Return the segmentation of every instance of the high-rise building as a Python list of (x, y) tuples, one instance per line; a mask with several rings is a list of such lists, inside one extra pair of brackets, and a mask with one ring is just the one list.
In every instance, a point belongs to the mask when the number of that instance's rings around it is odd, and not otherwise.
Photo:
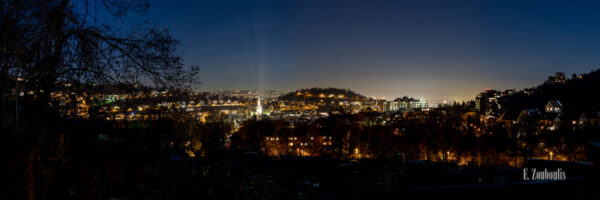
[(412, 98), (409, 98), (405, 96), (406, 97), (398, 98), (394, 101), (398, 102), (398, 107), (401, 109), (405, 109), (410, 108), (414, 109), (423, 108), (428, 108), (429, 106), (427, 101), (423, 100), (416, 99)]
[(490, 89), (485, 89), (485, 91), (479, 94), (476, 98), (476, 110), (481, 114), (486, 115), (490, 114), (495, 115), (493, 114), (498, 114), (501, 108), (500, 104), (499, 104), (498, 100), (500, 97), (500, 92)]
[(389, 109), (392, 113), (393, 112), (400, 110), (400, 106), (398, 101), (391, 101), (390, 103), (389, 101), (389, 106), (390, 104)]
[(377, 99), (376, 104), (378, 108), (379, 112), (389, 112), (389, 102), (384, 99), (382, 100), (378, 100)]
[(405, 97), (395, 99), (394, 101), (386, 101), (384, 100), (377, 102), (378, 107), (379, 107), (381, 112), (395, 112), (410, 109), (422, 109), (429, 108), (429, 106), (428, 102), (424, 100), (420, 100), (412, 98), (409, 98), (405, 96)]
[(405, 109), (418, 109), (429, 108), (428, 102), (424, 100), (420, 99), (409, 98), (405, 96), (406, 97), (398, 98), (393, 102), (396, 102), (398, 110)]

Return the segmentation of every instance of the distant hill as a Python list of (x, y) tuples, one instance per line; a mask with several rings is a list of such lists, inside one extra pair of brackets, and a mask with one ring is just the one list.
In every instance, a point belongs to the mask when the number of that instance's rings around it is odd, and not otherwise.
[(500, 99), (501, 104), (505, 110), (535, 108), (542, 109), (549, 100), (558, 100), (562, 103), (565, 114), (576, 114), (585, 113), (597, 115), (600, 110), (600, 70), (596, 70), (587, 74), (583, 74), (579, 76), (569, 79), (564, 83), (554, 83), (548, 81), (534, 88), (526, 89), (530, 92), (526, 92), (525, 90), (517, 92), (512, 95), (506, 96)]
[(345, 100), (358, 101), (363, 101), (367, 99), (366, 97), (348, 89), (330, 88), (311, 88), (309, 89), (302, 89), (282, 95), (280, 98), (282, 100), (302, 100), (307, 101), (325, 99)]

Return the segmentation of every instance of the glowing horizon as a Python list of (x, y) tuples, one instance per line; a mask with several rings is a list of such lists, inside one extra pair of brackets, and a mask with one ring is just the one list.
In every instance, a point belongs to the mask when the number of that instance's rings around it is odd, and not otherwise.
[(273, 1), (183, 1), (176, 3), (164, 1), (153, 1), (148, 12), (141, 15), (132, 15), (118, 22), (125, 28), (147, 19), (169, 29), (175, 38), (180, 39), (183, 45), (183, 56), (186, 64), (200, 66), (202, 86), (198, 90), (239, 89), (271, 89), (285, 91), (315, 87), (327, 87), (348, 88), (366, 96), (393, 98), (404, 96), (427, 99), (431, 102), (473, 99), (483, 88), (506, 89), (522, 89), (539, 85), (556, 72), (582, 74), (600, 67), (600, 29), (598, 25), (600, 2), (585, 3), (552, 1), (536, 2), (508, 1), (495, 2), (463, 1), (459, 2), (437, 1)]

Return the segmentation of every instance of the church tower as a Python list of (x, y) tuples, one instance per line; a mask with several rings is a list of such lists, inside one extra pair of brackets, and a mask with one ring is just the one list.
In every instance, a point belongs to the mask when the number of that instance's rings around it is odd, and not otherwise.
[(256, 109), (256, 116), (259, 117), (262, 115), (262, 109), (261, 100), (259, 96), (258, 99)]

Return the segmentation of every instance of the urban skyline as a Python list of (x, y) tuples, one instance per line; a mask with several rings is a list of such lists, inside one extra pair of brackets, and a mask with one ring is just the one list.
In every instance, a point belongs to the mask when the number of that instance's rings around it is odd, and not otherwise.
[[(441, 105), (457, 103), (461, 103), (474, 102), (478, 101), (477, 98), (479, 98), (481, 94), (490, 91), (495, 91), (500, 92), (505, 91), (510, 91), (514, 92), (521, 91), (537, 87), (538, 86), (549, 81), (557, 81), (555, 80), (545, 80), (540, 82), (540, 84), (530, 86), (518, 89), (516, 88), (507, 88), (503, 89), (495, 88), (482, 88), (470, 97), (466, 97), (466, 99), (451, 98), (435, 99), (429, 99), (422, 97), (411, 97), (407, 95), (403, 95), (399, 94), (391, 97), (387, 97), (383, 96), (381, 97), (364, 95), (363, 93), (359, 92), (357, 93), (369, 98), (380, 100), (393, 101), (397, 99), (406, 98), (406, 97), (413, 98), (431, 103), (431, 106), (436, 107), (437, 105)], [(265, 92), (270, 93), (276, 92), (276, 94), (280, 95), (285, 93), (290, 92), (306, 89), (308, 88), (300, 88), (290, 91), (267, 89), (269, 88), (261, 90), (255, 89), (218, 89), (206, 91), (207, 92), (234, 92), (238, 93), (241, 92), (256, 93), (253, 95), (259, 96), (263, 96)], [(550, 77), (556, 79), (557, 76), (561, 75), (563, 76), (558, 78), (563, 82), (567, 80), (566, 76), (564, 72), (557, 72)], [(272, 94), (268, 94), (271, 98), (279, 97)], [(336, 88), (331, 86), (330, 86), (322, 88)], [(577, 74), (574, 75), (580, 76), (585, 73)], [(311, 88), (320, 88), (318, 87), (308, 87)], [(345, 89), (354, 90), (351, 88), (347, 88)]]
[(466, 1), (462, 2), (428, 1), (411, 2), (401, 1), (380, 1), (370, 2), (348, 1), (343, 4), (332, 1), (235, 1), (231, 2), (209, 1), (186, 1), (176, 4), (152, 0), (149, 11), (143, 14), (131, 13), (119, 20), (103, 19), (107, 22), (126, 27), (148, 20), (153, 21), (157, 26), (169, 28), (174, 37), (182, 41), (184, 64), (200, 66), (199, 78), (203, 83), (198, 90), (241, 89), (270, 89), (291, 91), (302, 88), (321, 87), (350, 88), (366, 96), (383, 97), (390, 99), (406, 95), (438, 102), (445, 100), (468, 101), (484, 88), (505, 89), (522, 89), (541, 84), (546, 77), (560, 70), (568, 75), (586, 73), (598, 67), (600, 58), (592, 53), (600, 51), (600, 27), (592, 25), (600, 16), (595, 10), (600, 5), (575, 2), (524, 2), (516, 1), (488, 2)]

